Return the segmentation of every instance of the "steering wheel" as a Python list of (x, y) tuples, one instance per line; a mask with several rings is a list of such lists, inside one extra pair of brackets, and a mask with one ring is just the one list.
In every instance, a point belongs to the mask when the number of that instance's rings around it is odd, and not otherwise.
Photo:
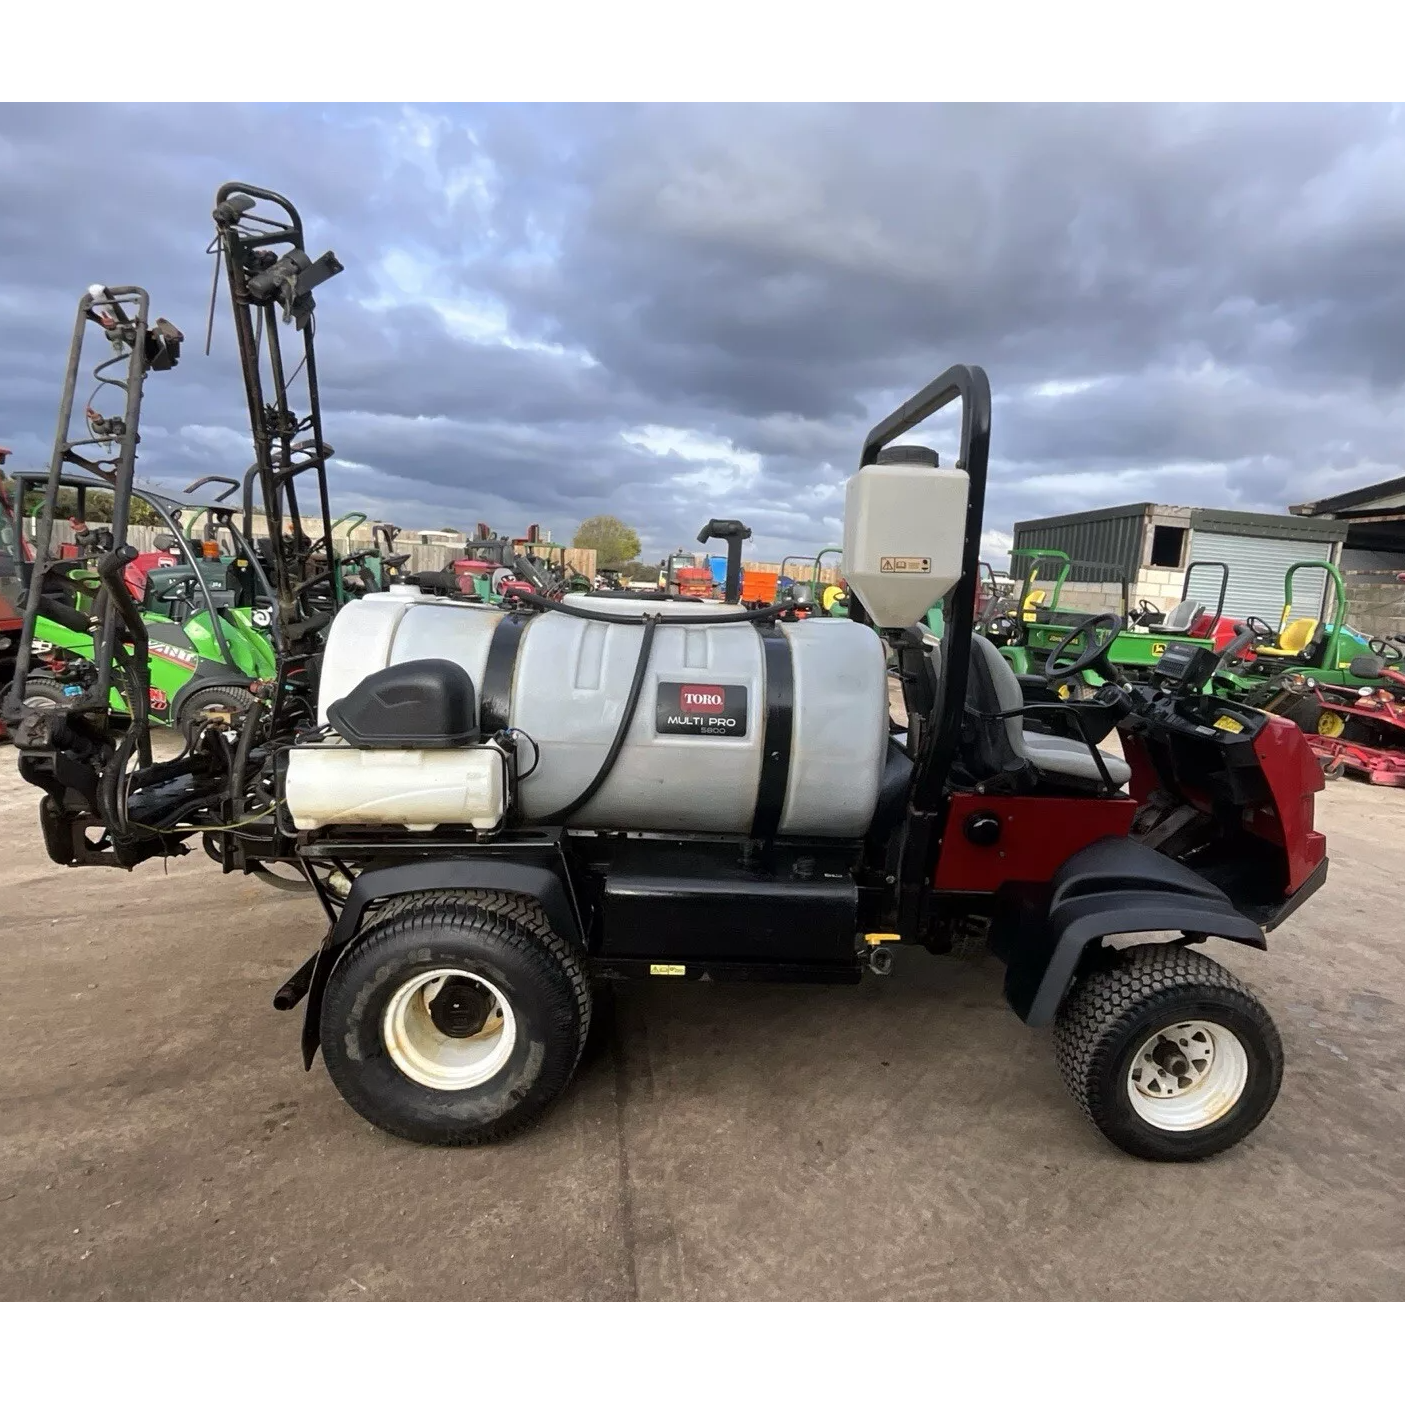
[(1259, 642), (1270, 642), (1277, 637), (1277, 631), (1258, 617), (1252, 616), (1247, 616), (1244, 622), (1253, 633), (1255, 640)]
[[(1047, 680), (1054, 683), (1062, 682), (1106, 661), (1111, 646), (1123, 628), (1123, 620), (1113, 613), (1086, 617), (1074, 623), (1058, 642), (1045, 662), (1044, 671)], [(1063, 661), (1074, 641), (1081, 638), (1087, 640), (1082, 650), (1072, 661)], [(1107, 638), (1100, 638), (1099, 630), (1107, 630)]]

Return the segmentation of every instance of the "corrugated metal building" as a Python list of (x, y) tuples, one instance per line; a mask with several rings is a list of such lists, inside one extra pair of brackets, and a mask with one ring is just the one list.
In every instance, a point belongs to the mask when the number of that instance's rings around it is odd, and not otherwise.
[[(1289, 516), (1148, 503), (1138, 503), (1015, 523), (1014, 550), (1053, 549), (1065, 552), (1074, 563), (1061, 598), (1074, 607), (1121, 609), (1123, 581), (1133, 603), (1142, 598), (1165, 610), (1180, 600), (1188, 567), (1198, 562), (1223, 562), (1230, 570), (1224, 612), (1235, 619), (1254, 614), (1276, 625), (1282, 607), (1284, 574), (1294, 562), (1310, 559), (1338, 560), (1346, 531), (1338, 522)], [(1321, 616), (1326, 572), (1299, 572), (1294, 581), (1294, 616)], [(1192, 577), (1190, 594), (1212, 606), (1218, 591), (1218, 572), (1198, 571)], [(1019, 555), (1012, 558), (1012, 574), (1024, 575)]]

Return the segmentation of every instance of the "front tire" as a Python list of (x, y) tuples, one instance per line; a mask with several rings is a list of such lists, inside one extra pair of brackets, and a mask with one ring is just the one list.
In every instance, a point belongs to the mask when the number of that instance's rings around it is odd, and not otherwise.
[(1194, 1161), (1220, 1153), (1246, 1137), (1266, 1116), (1278, 1094), (1284, 1065), (1281, 1042), (1269, 1013), (1246, 986), (1214, 960), (1178, 945), (1149, 945), (1130, 949), (1111, 966), (1093, 971), (1081, 980), (1060, 1012), (1055, 1028), (1055, 1053), (1065, 1084), (1087, 1115), (1110, 1141), (1135, 1156), (1158, 1161)]
[(590, 990), (580, 953), (552, 930), (535, 904), (513, 893), (459, 892), (423, 894), (389, 903), (367, 933), (334, 968), (326, 990), (321, 1021), (321, 1046), (330, 1077), (346, 1101), (367, 1120), (395, 1136), (430, 1145), (476, 1145), (503, 1138), (533, 1122), (566, 1087), (580, 1058), (592, 1016)]

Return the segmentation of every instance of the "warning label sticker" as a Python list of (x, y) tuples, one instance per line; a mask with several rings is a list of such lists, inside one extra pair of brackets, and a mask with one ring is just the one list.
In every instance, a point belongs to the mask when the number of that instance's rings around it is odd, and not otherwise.
[(880, 556), (880, 574), (929, 574), (931, 570), (931, 558), (922, 556)]
[(747, 690), (745, 686), (670, 682), (659, 682), (656, 709), (656, 731), (661, 734), (730, 737), (745, 737), (747, 730)]

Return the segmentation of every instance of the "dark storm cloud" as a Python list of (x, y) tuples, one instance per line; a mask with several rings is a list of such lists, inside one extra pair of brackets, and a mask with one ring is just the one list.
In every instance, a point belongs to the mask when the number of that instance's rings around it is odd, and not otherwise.
[[(838, 533), (843, 485), (866, 425), (954, 359), (984, 363), (997, 393), (988, 527), (1005, 530), (1017, 518), (1143, 498), (1270, 509), (1399, 470), (1405, 311), (1405, 127), (1395, 110), (1369, 107), (1159, 108), (892, 107), (359, 109), (270, 108), (0, 108), (0, 436), (24, 463), (45, 458), (74, 304), (89, 281), (141, 281), (189, 337), (182, 367), (149, 386), (141, 471), (171, 481), (245, 466), (248, 436), (223, 304), (212, 358), (198, 356), (209, 289), (210, 193), (236, 175), (287, 191), (302, 208), (315, 250), (332, 245), (349, 270), (320, 296), (319, 360), (338, 507), (366, 506), (420, 526), (488, 519), (504, 529), (542, 520), (564, 536), (586, 514), (612, 510), (641, 526), (651, 551), (686, 540), (714, 510), (750, 519), (763, 555), (825, 543)], [(928, 432), (939, 449), (954, 450), (950, 419)]]

